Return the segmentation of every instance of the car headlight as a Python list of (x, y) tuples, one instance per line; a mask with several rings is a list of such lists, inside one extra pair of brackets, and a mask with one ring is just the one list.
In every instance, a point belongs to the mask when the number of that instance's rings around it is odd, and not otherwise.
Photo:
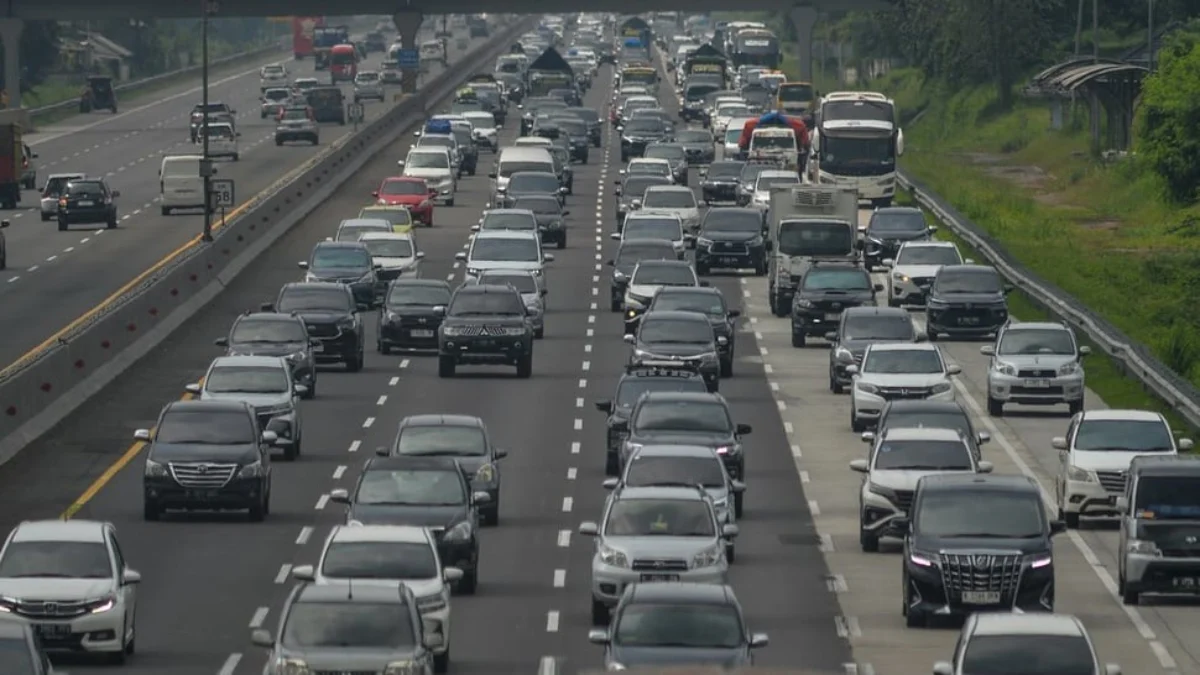
[(608, 664), (606, 670), (609, 671), (623, 671), (627, 669), (623, 664), (617, 662), (613, 662)]
[(701, 568), (718, 565), (724, 558), (724, 549), (722, 545), (717, 544), (694, 555), (691, 561), (691, 568)]
[(481, 274), (481, 270), (478, 268), (474, 268), (468, 267), (466, 270), (466, 274), (469, 276), (478, 276)]
[(628, 567), (628, 559), (625, 553), (601, 544), (597, 552), (597, 556), (603, 564), (616, 567)]
[(909, 276), (899, 272), (893, 272), (892, 277), (895, 281), (898, 281), (902, 283), (907, 283), (911, 281)]
[(1127, 551), (1130, 553), (1146, 555), (1150, 555), (1158, 557), (1162, 557), (1162, 552), (1153, 541), (1132, 539), (1127, 542)]
[(736, 444), (716, 446), (714, 450), (719, 456), (736, 455), (741, 452), (741, 445), (734, 443)]
[(864, 382), (856, 382), (855, 387), (857, 390), (867, 394), (877, 394), (879, 390), (876, 385)]
[(950, 383), (944, 382), (936, 384), (930, 389), (933, 394), (940, 394), (950, 392), (952, 387)]
[(475, 477), (476, 481), (487, 483), (492, 483), (495, 479), (495, 470), (493, 464), (485, 464), (476, 472)]
[(115, 607), (117, 598), (113, 593), (105, 596), (88, 601), (87, 604), (89, 608), (88, 611), (93, 614), (103, 613), (111, 610)]
[(706, 248), (711, 247), (714, 243), (712, 240), (701, 236), (697, 238), (696, 243), (697, 247)]
[(527, 328), (523, 326), (516, 327), (507, 327), (503, 329), (504, 336), (523, 336), (526, 332)]
[(275, 671), (276, 675), (310, 675), (310, 671), (306, 662), (298, 659), (280, 658), (275, 662)]
[(384, 675), (420, 675), (424, 672), (423, 668), (413, 661), (409, 660), (405, 660), (388, 663), (384, 671)]
[(1071, 465), (1073, 466), (1068, 466), (1067, 473), (1068, 480), (1079, 482), (1092, 483), (1098, 483), (1098, 476), (1092, 471)]
[(297, 351), (297, 352), (290, 354), (285, 357), (288, 361), (293, 362), (303, 360), (308, 354), (304, 351)]
[(807, 299), (803, 298), (797, 296), (794, 301), (795, 306), (802, 308), (808, 309), (813, 307), (813, 303)]
[(854, 357), (852, 352), (844, 347), (837, 347), (834, 353), (835, 360), (842, 361), (853, 361)]
[(447, 541), (465, 541), (470, 539), (473, 531), (470, 521), (463, 521), (445, 531), (443, 539)]
[(242, 467), (237, 476), (240, 479), (258, 478), (264, 475), (264, 468), (261, 461), (256, 461)]
[(719, 358), (716, 351), (710, 351), (698, 355), (694, 357), (702, 361), (715, 361)]
[(463, 335), (464, 331), (463, 327), (455, 326), (443, 326), (442, 330), (444, 335), (448, 337), (455, 337)]
[(945, 301), (932, 297), (927, 299), (926, 307), (927, 311), (932, 310), (938, 311), (947, 309), (948, 305)]
[(386, 322), (395, 322), (400, 320), (400, 316), (394, 312), (390, 311), (387, 311), (384, 318)]
[(346, 330), (353, 330), (355, 327), (355, 319), (351, 316), (347, 316), (338, 321), (337, 326), (338, 324), (339, 329)]
[(432, 595), (418, 598), (417, 601), (418, 608), (421, 613), (436, 612), (445, 609), (448, 605), (447, 599), (443, 593), (438, 593)]
[(999, 361), (995, 361), (995, 369), (998, 373), (1009, 376), (1016, 376), (1018, 371), (1015, 365), (1007, 362)]
[(613, 279), (616, 281), (623, 281), (626, 279), (626, 275), (618, 270), (613, 272)]
[(893, 489), (870, 482), (868, 484), (868, 491), (871, 493), (881, 497), (890, 502), (896, 502), (897, 496)]
[(1079, 363), (1074, 361), (1064, 364), (1058, 368), (1057, 375), (1060, 376), (1067, 376), (1072, 375), (1080, 371)]
[(151, 460), (146, 460), (144, 474), (146, 477), (159, 478), (168, 476), (168, 470), (164, 464)]
[(653, 359), (654, 355), (652, 352), (640, 348), (634, 349), (634, 357), (637, 359)]

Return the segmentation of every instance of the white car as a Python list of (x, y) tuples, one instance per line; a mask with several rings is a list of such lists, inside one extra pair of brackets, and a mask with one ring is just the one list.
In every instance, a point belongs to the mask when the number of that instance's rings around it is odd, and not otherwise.
[(711, 126), (715, 133), (723, 133), (729, 126), (732, 120), (740, 118), (744, 118), (750, 116), (750, 110), (748, 106), (741, 102), (734, 103), (722, 103), (716, 109)]
[(286, 85), (288, 74), (286, 67), (281, 64), (269, 64), (260, 68), (260, 87), (263, 89), (276, 86)]
[(417, 132), (418, 138), (413, 148), (438, 148), (446, 150), (450, 154), (452, 168), (455, 172), (455, 177), (460, 178), (463, 172), (462, 167), (463, 155), (456, 138), (453, 133), (425, 133)]
[(538, 281), (539, 288), (546, 288), (544, 270), (545, 264), (554, 261), (554, 255), (542, 252), (541, 239), (537, 232), (528, 232), (513, 230), (485, 230), (479, 232), (472, 237), (469, 251), (456, 253), (456, 260), (464, 263), (466, 268), (466, 279), (476, 282), (482, 272), (488, 270), (522, 270), (534, 274)]
[(888, 305), (894, 307), (915, 303), (924, 303), (927, 294), (939, 269), (946, 265), (974, 264), (973, 259), (963, 259), (955, 243), (947, 241), (904, 242), (898, 250), (894, 259), (886, 259), (882, 261), (883, 266), (889, 269), (887, 295)]
[(632, 203), (634, 208), (644, 213), (655, 214), (668, 214), (678, 216), (682, 222), (686, 233), (694, 234), (699, 230), (700, 216), (699, 206), (691, 189), (685, 186), (664, 186), (660, 185), (647, 188), (641, 201), (634, 199)]
[(384, 101), (386, 97), (383, 83), (380, 77), (379, 72), (367, 70), (357, 72), (353, 81), (353, 94), (355, 103), (367, 99)]
[[(619, 170), (619, 175), (626, 177), (633, 175), (646, 175), (666, 178), (675, 184), (674, 175), (670, 161), (663, 158), (634, 158), (629, 161), (625, 169)], [(617, 184), (622, 183), (618, 179)]]
[(482, 111), (470, 111), (461, 115), (472, 126), (472, 134), (479, 145), (488, 147), (493, 152), (497, 152), (499, 148), (499, 139), (498, 132), (501, 127), (496, 124), (493, 113)]
[(60, 173), (50, 175), (46, 183), (41, 189), (40, 205), (41, 221), (48, 221), (56, 218), (59, 200), (65, 189), (68, 181), (86, 178), (86, 173)]
[(1065, 437), (1052, 438), (1052, 447), (1059, 452), (1060, 468), (1055, 480), (1055, 494), (1060, 518), (1066, 522), (1068, 528), (1078, 528), (1081, 516), (1119, 516), (1115, 500), (1125, 494), (1127, 473), (1133, 458), (1142, 455), (1173, 455), (1193, 449), (1192, 439), (1183, 438), (1176, 440), (1167, 420), (1159, 413), (1150, 411), (1105, 409), (1084, 411), (1073, 416)]
[(661, 239), (670, 241), (678, 256), (683, 260), (686, 250), (687, 238), (683, 230), (683, 224), (678, 215), (640, 212), (630, 213), (623, 222), (622, 231), (610, 234), (613, 240), (622, 241), (626, 239)]
[(739, 117), (731, 120), (726, 129), (719, 137), (722, 149), (722, 158), (726, 160), (732, 160), (736, 158), (740, 152), (739, 142), (746, 123), (756, 119), (751, 117)]
[(378, 266), (377, 275), (380, 281), (390, 281), (399, 277), (416, 278), (420, 276), (420, 264), (426, 254), (418, 250), (412, 233), (382, 232), (368, 232), (361, 235), (358, 240), (366, 246), (372, 257), (373, 264)]
[[(231, 124), (210, 122), (207, 126), (208, 146), (208, 157), (224, 157), (236, 162), (240, 158), (238, 139), (240, 135)], [(201, 126), (197, 132), (196, 141), (197, 146), (204, 146), (205, 127)]]
[(412, 147), (405, 160), (401, 160), (397, 163), (402, 169), (402, 175), (425, 179), (430, 188), (438, 191), (438, 198), (442, 200), (446, 206), (453, 206), (457, 187), (456, 175), (449, 150), (438, 147)]
[(130, 568), (121, 551), (114, 528), (110, 523), (73, 519), (22, 522), (11, 531), (0, 553), (0, 609), (5, 615), (20, 618), (33, 624), (43, 646), (48, 652), (66, 650), (106, 656), (115, 663), (122, 663), (134, 650), (138, 584), (142, 581), (140, 573)]
[(456, 567), (442, 567), (435, 539), (427, 528), (410, 526), (348, 524), (334, 526), (324, 545), (317, 565), (302, 565), (294, 567), (291, 574), (295, 579), (320, 585), (351, 582), (356, 586), (393, 586), (401, 582), (412, 590), (427, 631), (431, 629), (442, 636), (442, 642), (433, 648), (436, 672), (446, 672), (450, 658), (451, 632), (451, 594), (449, 585), (463, 579), (464, 571)]
[(955, 401), (955, 392), (951, 377), (961, 373), (961, 367), (947, 364), (938, 346), (928, 343), (875, 343), (866, 348), (861, 365), (848, 365), (844, 371), (852, 377), (851, 407), (850, 416), (852, 430), (859, 433), (876, 422), (888, 400), (899, 399), (921, 399), (941, 401)]
[(800, 184), (800, 176), (795, 170), (764, 169), (760, 171), (755, 179), (755, 183), (750, 206), (764, 211), (770, 208), (770, 196), (772, 188), (795, 186)]

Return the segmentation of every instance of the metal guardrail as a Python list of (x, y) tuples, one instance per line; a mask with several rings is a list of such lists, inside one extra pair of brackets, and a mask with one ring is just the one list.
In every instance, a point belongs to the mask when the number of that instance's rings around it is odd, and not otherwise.
[(1200, 389), (1161, 362), (1147, 346), (1131, 339), (1115, 326), (1062, 290), (1025, 267), (999, 242), (916, 179), (900, 171), (897, 176), (900, 186), (911, 194), (919, 204), (933, 214), (954, 233), (987, 259), (1006, 278), (1032, 300), (1051, 314), (1071, 325), (1108, 354), (1128, 376), (1140, 381), (1145, 389), (1151, 392), (1177, 412), (1195, 429), (1200, 429)]
[[(156, 86), (184, 76), (197, 74), (201, 72), (202, 66), (197, 65), (127, 82), (113, 88), (118, 93), (135, 91), (150, 86)], [(264, 56), (273, 52), (284, 52), (286, 45), (281, 41), (217, 59), (211, 59), (209, 63), (209, 69), (240, 61)], [(78, 107), (79, 103), (78, 97), (57, 103), (28, 109), (29, 115), (35, 115)]]

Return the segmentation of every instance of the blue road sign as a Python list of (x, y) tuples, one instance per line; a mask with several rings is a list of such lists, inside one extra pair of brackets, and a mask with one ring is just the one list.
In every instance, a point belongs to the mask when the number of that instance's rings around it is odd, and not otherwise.
[(420, 64), (419, 50), (415, 49), (400, 49), (397, 53), (397, 59), (399, 67), (403, 69), (418, 68)]

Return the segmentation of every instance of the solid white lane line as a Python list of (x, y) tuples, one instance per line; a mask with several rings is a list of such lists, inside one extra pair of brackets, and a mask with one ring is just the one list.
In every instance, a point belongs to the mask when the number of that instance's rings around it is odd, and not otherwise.
[(218, 675), (234, 675), (238, 665), (243, 657), (243, 654), (239, 653), (232, 653), (227, 658), (218, 672)]

